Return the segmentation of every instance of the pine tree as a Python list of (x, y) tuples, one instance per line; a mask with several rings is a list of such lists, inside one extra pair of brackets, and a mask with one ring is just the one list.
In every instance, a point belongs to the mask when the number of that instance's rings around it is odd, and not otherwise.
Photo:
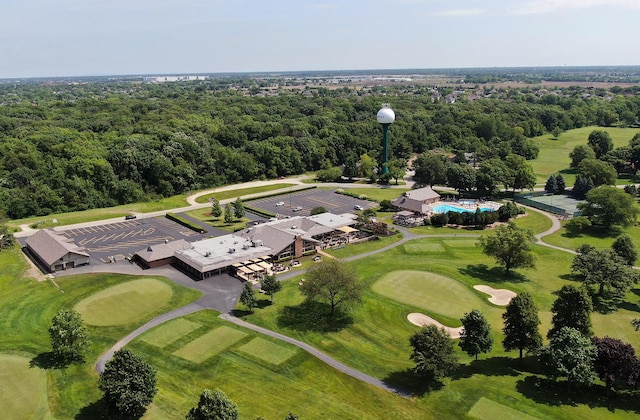
[(232, 206), (231, 204), (227, 204), (225, 207), (224, 218), (224, 222), (228, 224), (232, 223), (234, 221), (234, 217), (233, 213)]
[(557, 192), (561, 194), (566, 190), (566, 183), (562, 175), (561, 174), (557, 174), (556, 176)]
[(549, 193), (555, 194), (558, 190), (557, 180), (556, 176), (552, 174), (548, 179), (545, 185), (545, 190), (548, 194)]

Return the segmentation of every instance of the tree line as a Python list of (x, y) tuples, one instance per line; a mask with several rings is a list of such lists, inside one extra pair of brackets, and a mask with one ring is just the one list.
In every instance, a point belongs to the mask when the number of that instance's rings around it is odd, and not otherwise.
[(521, 89), (504, 90), (471, 99), (468, 94), (451, 103), (419, 86), (378, 87), (367, 91), (347, 88), (331, 90), (326, 88), (281, 90), (272, 95), (258, 95), (259, 91), (230, 88), (228, 81), (209, 81), (150, 85), (131, 82), (100, 82), (64, 85), (26, 84), (0, 84), (0, 211), (11, 218), (104, 207), (144, 200), (150, 200), (217, 185), (323, 170), (357, 161), (366, 154), (379, 163), (381, 150), (381, 130), (374, 117), (383, 102), (390, 102), (398, 115), (391, 132), (390, 159), (406, 159), (412, 154), (440, 148), (456, 154), (473, 152), (484, 158), (506, 159), (511, 154), (530, 159), (537, 157), (537, 146), (530, 138), (555, 129), (565, 130), (592, 124), (609, 125), (639, 118), (640, 100), (633, 94), (584, 96), (580, 91), (567, 89), (562, 93), (539, 94)]

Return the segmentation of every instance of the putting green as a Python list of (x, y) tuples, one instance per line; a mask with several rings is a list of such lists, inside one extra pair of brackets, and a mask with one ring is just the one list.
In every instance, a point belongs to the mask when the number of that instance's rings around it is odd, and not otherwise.
[(2, 407), (2, 418), (13, 419), (53, 419), (48, 407), (46, 374), (44, 370), (37, 368), (30, 368), (28, 358), (12, 355), (0, 355), (0, 407)]
[(296, 349), (283, 346), (259, 337), (257, 337), (237, 349), (241, 352), (252, 356), (274, 365), (279, 365), (295, 355), (296, 353)]
[(404, 249), (407, 254), (417, 255), (435, 252), (444, 252), (445, 250), (443, 246), (439, 243), (426, 243), (411, 243), (403, 245)]
[(498, 418), (502, 420), (533, 420), (538, 418), (529, 415), (516, 409), (512, 408), (483, 397), (481, 397), (471, 409), (468, 413), (469, 417), (485, 420), (492, 420)]
[(430, 272), (402, 270), (388, 273), (373, 284), (372, 288), (374, 292), (400, 302), (412, 305), (442, 315), (458, 319), (475, 308), (482, 308), (488, 306), (474, 292), (456, 280)]
[(443, 240), (443, 241), (446, 245), (447, 246), (451, 248), (476, 248), (476, 246), (477, 240), (473, 239), (457, 239), (450, 240), (452, 239), (446, 239), (448, 240)]
[(221, 326), (212, 331), (197, 338), (176, 351), (172, 354), (195, 363), (200, 363), (214, 356), (244, 338), (247, 334), (237, 329), (225, 326)]
[(142, 318), (163, 306), (172, 298), (173, 290), (169, 285), (157, 279), (146, 278), (131, 281), (108, 288), (90, 296), (76, 304), (74, 309), (80, 313), (86, 323), (90, 325), (103, 326), (124, 325), (138, 320)]
[(141, 340), (158, 347), (163, 348), (203, 326), (201, 324), (181, 318), (179, 318), (165, 323), (144, 334)]

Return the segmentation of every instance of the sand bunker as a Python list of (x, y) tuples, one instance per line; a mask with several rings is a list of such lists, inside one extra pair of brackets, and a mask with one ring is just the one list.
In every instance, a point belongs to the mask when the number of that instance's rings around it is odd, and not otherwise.
[(495, 289), (489, 286), (483, 285), (477, 285), (473, 288), (492, 297), (488, 298), (488, 300), (495, 305), (504, 306), (508, 305), (512, 299), (518, 295), (514, 292), (506, 289)]
[(424, 314), (420, 313), (411, 313), (406, 317), (410, 322), (421, 327), (429, 325), (434, 325), (445, 330), (449, 334), (451, 338), (459, 338), (463, 327), (453, 328), (445, 326), (440, 323), (432, 318)]

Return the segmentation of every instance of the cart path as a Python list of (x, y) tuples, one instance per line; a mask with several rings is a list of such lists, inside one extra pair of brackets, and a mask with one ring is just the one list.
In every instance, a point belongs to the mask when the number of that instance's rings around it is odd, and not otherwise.
[(281, 340), (299, 347), (328, 365), (352, 377), (385, 390), (407, 397), (411, 396), (411, 394), (401, 389), (355, 369), (349, 367), (313, 347), (306, 343), (250, 323), (236, 317), (230, 314), (220, 314), (220, 318), (237, 325), (274, 338)]

